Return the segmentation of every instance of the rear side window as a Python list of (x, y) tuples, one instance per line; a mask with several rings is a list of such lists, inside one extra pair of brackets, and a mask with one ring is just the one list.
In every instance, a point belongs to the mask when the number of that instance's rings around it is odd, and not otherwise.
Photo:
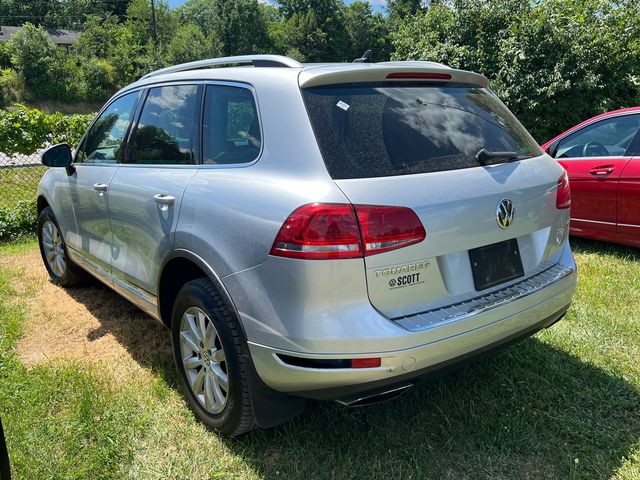
[(149, 90), (134, 133), (131, 150), (127, 163), (169, 165), (196, 164), (196, 155), (199, 108), (197, 85), (179, 85), (153, 88)]
[(124, 138), (132, 117), (138, 94), (135, 92), (121, 97), (110, 104), (102, 113), (94, 123), (86, 135), (85, 140), (79, 151), (75, 161), (79, 163), (115, 163), (120, 156)]
[(257, 158), (261, 149), (262, 137), (255, 103), (252, 92), (247, 88), (217, 85), (209, 85), (206, 90), (203, 120), (203, 164), (239, 164), (251, 162)]
[(304, 89), (303, 96), (318, 143), (330, 175), (336, 179), (362, 178), (423, 173), (467, 168), (480, 166), (475, 155), (482, 149), (492, 152), (514, 152), (516, 160), (543, 154), (536, 142), (496, 96), (488, 89), (462, 85), (446, 85), (394, 83), (379, 84), (354, 84), (316, 87)]

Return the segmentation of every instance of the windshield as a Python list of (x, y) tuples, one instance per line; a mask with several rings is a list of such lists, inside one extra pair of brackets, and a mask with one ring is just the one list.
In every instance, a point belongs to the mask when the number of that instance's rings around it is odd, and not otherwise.
[(539, 156), (542, 152), (535, 141), (507, 108), (489, 89), (463, 85), (388, 83), (381, 84), (355, 84), (326, 86), (303, 89), (303, 96), (320, 149), (330, 175), (336, 179), (361, 178), (433, 172), (482, 166), (475, 157), (482, 148), (489, 152), (513, 152), (515, 156), (499, 158), (491, 164)]

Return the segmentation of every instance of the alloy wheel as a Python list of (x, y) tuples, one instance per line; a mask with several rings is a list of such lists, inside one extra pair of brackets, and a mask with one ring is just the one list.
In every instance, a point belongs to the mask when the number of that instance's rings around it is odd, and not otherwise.
[(203, 310), (197, 307), (189, 307), (182, 316), (180, 327), (180, 350), (182, 363), (191, 391), (202, 407), (208, 412), (214, 414), (220, 414), (224, 409), (227, 403), (229, 392), (229, 383), (225, 353), (219, 336), (211, 320)]
[(48, 266), (57, 277), (63, 277), (67, 267), (64, 248), (64, 243), (57, 227), (52, 221), (48, 220), (42, 225), (42, 244)]

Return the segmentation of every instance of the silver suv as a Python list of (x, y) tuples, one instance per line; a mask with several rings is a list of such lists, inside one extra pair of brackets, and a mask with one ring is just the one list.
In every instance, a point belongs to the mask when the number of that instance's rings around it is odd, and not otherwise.
[(399, 62), (304, 65), (284, 56), (256, 55), (193, 62), (153, 72), (118, 92), (99, 113), (74, 153), (67, 144), (51, 147), (42, 157), (48, 169), (38, 188), (39, 236), (44, 263), (54, 283), (70, 287), (84, 280), (88, 272), (170, 328), (177, 371), (189, 405), (202, 422), (228, 435), (239, 435), (255, 426), (270, 427), (303, 411), (304, 398), (337, 400), (348, 405), (362, 405), (399, 395), (426, 376), (529, 335), (560, 320), (569, 307), (576, 284), (576, 268), (567, 239), (570, 199), (569, 185), (563, 169), (546, 154), (489, 88), (486, 77), (429, 62)]

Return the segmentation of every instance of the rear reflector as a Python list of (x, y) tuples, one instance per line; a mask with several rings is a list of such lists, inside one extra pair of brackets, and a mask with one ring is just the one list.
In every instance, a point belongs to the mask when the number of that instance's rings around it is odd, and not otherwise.
[(381, 366), (381, 358), (367, 358), (351, 359), (351, 368), (376, 368)]
[(452, 76), (446, 73), (438, 73), (416, 72), (394, 72), (387, 75), (385, 79), (432, 79), (447, 80), (451, 80)]
[(271, 255), (293, 258), (310, 259), (336, 259), (359, 258), (400, 248), (420, 242), (426, 237), (425, 229), (416, 214), (410, 208), (385, 206), (338, 204), (324, 204), (316, 203), (302, 206), (297, 209), (285, 220), (272, 246)]
[(558, 180), (557, 184), (556, 201), (556, 207), (559, 209), (568, 209), (571, 205), (571, 199), (570, 186), (568, 176), (566, 170)]

